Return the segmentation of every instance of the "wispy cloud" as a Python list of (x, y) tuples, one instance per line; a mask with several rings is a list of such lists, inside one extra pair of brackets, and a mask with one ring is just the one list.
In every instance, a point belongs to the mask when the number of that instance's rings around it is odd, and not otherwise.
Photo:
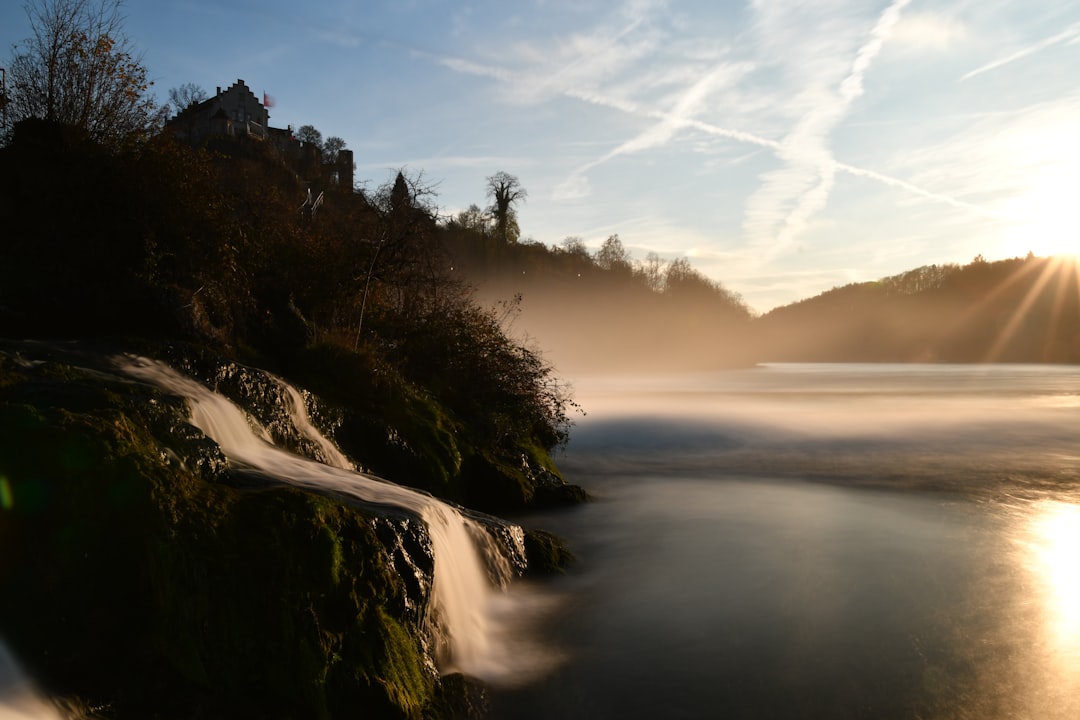
[(750, 241), (770, 257), (774, 257), (787, 249), (806, 228), (812, 217), (825, 207), (834, 186), (838, 165), (828, 145), (828, 137), (856, 99), (863, 94), (864, 76), (899, 19), (902, 11), (910, 0), (895, 0), (879, 17), (867, 39), (858, 49), (846, 75), (834, 92), (818, 91), (813, 96), (817, 101), (800, 119), (780, 144), (776, 153), (785, 165), (762, 176), (763, 184), (746, 202), (743, 228)]
[(1061, 32), (1025, 47), (1006, 56), (983, 65), (967, 73), (961, 77), (961, 81), (965, 81), (982, 74), (999, 68), (1027, 57), (1055, 45), (1080, 39), (1080, 23), (1074, 23)]
[(491, 78), (508, 83), (515, 82), (518, 76), (513, 72), (501, 67), (479, 63), (456, 57), (439, 57), (436, 62), (450, 69), (460, 73)]
[[(680, 53), (679, 37), (665, 37), (645, 8), (633, 18), (622, 17), (618, 29), (583, 31), (558, 41), (552, 50), (538, 45), (517, 48), (504, 62), (485, 64), (471, 59), (443, 58), (439, 62), (457, 72), (498, 80), (514, 101), (544, 102), (555, 94), (648, 121), (635, 131), (612, 143), (611, 148), (583, 161), (553, 186), (552, 200), (582, 199), (593, 194), (590, 172), (616, 158), (665, 148), (689, 133), (697, 134), (696, 148), (710, 138), (736, 142), (768, 150), (782, 165), (758, 177), (759, 185), (744, 199), (741, 241), (750, 242), (750, 266), (764, 266), (812, 228), (834, 192), (837, 173), (862, 178), (903, 191), (907, 195), (987, 217), (990, 213), (974, 201), (948, 193), (949, 184), (929, 185), (837, 160), (831, 146), (833, 133), (863, 94), (868, 71), (902, 23), (909, 0), (895, 0), (877, 16), (868, 18), (850, 4), (820, 7), (762, 0), (751, 5), (763, 15), (753, 26), (757, 34), (748, 38), (744, 29), (731, 47), (689, 61)], [(914, 25), (936, 23), (942, 32), (961, 33), (961, 26), (924, 14)], [(603, 56), (597, 67), (589, 67), (589, 52)], [(715, 122), (719, 116), (734, 122)]]
[[(734, 68), (724, 64), (701, 77), (682, 93), (670, 111), (649, 113), (657, 122), (632, 138), (620, 144), (602, 156), (579, 167), (562, 183), (555, 190), (555, 198), (560, 199), (583, 197), (588, 191), (587, 172), (617, 157), (663, 146), (670, 142), (678, 131), (694, 124), (692, 117), (717, 86), (729, 82), (732, 75), (746, 68)], [(587, 101), (598, 102), (597, 96), (590, 96)]]
[[(647, 136), (657, 139), (663, 136), (659, 128), (672, 131), (678, 127), (696, 130), (707, 135), (765, 148), (783, 158), (785, 151), (790, 155), (799, 134), (793, 131), (784, 142), (740, 129), (722, 126), (690, 116), (685, 107), (681, 113), (653, 109), (621, 96), (611, 96), (590, 85), (586, 87), (564, 87), (561, 94), (579, 101), (656, 121), (655, 125), (593, 162), (583, 166), (562, 181), (555, 189), (556, 199), (571, 199), (589, 196), (591, 189), (586, 173), (605, 160), (644, 142)], [(837, 171), (878, 182), (922, 198), (986, 216), (989, 212), (983, 207), (887, 174), (837, 161), (827, 151), (820, 158), (824, 162), (812, 162), (798, 174), (803, 184), (793, 184), (794, 192), (774, 195), (775, 207), (781, 207), (783, 198), (797, 197), (822, 184), (820, 176), (815, 184), (812, 180), (822, 167), (829, 173)], [(439, 57), (436, 61), (455, 72), (494, 79), (509, 86), (516, 86), (528, 81), (529, 77), (502, 66), (486, 64), (456, 57)], [(879, 37), (884, 41), (884, 32), (894, 20), (887, 10), (875, 27), (878, 37), (873, 34), (849, 69), (848, 104), (855, 99), (855, 90), (861, 90), (862, 78), (874, 53), (880, 49)], [(889, 7), (895, 15), (907, 4), (905, 0)], [(745, 63), (733, 66), (743, 71), (751, 70), (752, 64)], [(780, 223), (785, 221), (794, 210), (790, 207), (780, 218)], [(777, 225), (776, 213), (770, 213), (772, 225)], [(683, 99), (692, 100), (694, 95), (688, 92)], [(811, 194), (806, 199), (812, 203), (817, 196)], [(830, 106), (834, 111), (842, 106), (834, 104)], [(812, 125), (807, 119), (804, 132)], [(816, 116), (820, 119), (828, 115), (823, 112)], [(793, 220), (798, 222), (799, 216), (795, 213)]]
[(545, 40), (530, 39), (516, 42), (504, 49), (509, 63), (520, 67), (515, 84), (507, 86), (510, 100), (526, 103), (537, 103), (566, 93), (572, 89), (600, 87), (625, 74), (628, 69), (639, 66), (641, 60), (656, 52), (660, 37), (648, 20), (667, 5), (663, 0), (639, 0), (621, 6), (595, 28), (577, 31)]

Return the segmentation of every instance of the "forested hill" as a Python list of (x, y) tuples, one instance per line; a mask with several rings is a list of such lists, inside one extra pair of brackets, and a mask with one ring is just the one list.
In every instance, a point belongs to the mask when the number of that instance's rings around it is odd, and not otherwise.
[(446, 243), (456, 274), (465, 276), (478, 287), (480, 302), (501, 310), (508, 332), (537, 346), (556, 368), (569, 375), (599, 373), (698, 370), (747, 365), (755, 360), (747, 341), (752, 314), (741, 298), (693, 268), (685, 257), (667, 262), (652, 254), (643, 263), (634, 260), (616, 235), (609, 237), (596, 252), (590, 253), (579, 238), (570, 238), (559, 246), (550, 247), (534, 242), (500, 242), (485, 224), (465, 225), (454, 220), (446, 225)]
[(927, 265), (876, 281), (848, 284), (756, 317), (738, 295), (694, 269), (686, 259), (664, 260), (653, 254), (643, 260), (631, 257), (616, 234), (590, 253), (579, 238), (568, 238), (560, 247), (528, 242), (500, 242), (489, 218), (473, 210), (445, 224), (445, 242), (456, 272), (478, 286), (482, 302), (499, 306), (512, 332), (531, 339), (557, 367), (573, 376), (579, 373), (702, 370), (751, 365), (762, 362), (994, 362), (1080, 363), (1080, 269), (1074, 259), (1028, 257), (991, 261), (978, 257), (969, 264)]
[(769, 361), (890, 362), (981, 362), (1080, 363), (1080, 268), (1074, 259), (1041, 258), (1030, 256), (991, 262), (978, 257), (970, 264), (925, 266), (874, 282), (851, 284), (775, 310), (755, 320), (752, 341), (758, 358)]

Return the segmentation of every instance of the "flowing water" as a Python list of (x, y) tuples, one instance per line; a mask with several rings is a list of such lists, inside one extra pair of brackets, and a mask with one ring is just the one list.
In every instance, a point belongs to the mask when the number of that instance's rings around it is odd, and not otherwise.
[[(537, 658), (520, 650), (509, 628), (514, 621), (514, 605), (499, 588), (513, 575), (510, 562), (484, 528), (452, 507), (423, 493), (352, 470), (350, 461), (311, 425), (298, 391), (284, 384), (295, 426), (318, 446), (327, 463), (319, 463), (273, 446), (267, 433), (231, 401), (160, 363), (138, 358), (125, 361), (124, 372), (188, 399), (192, 423), (218, 444), (230, 462), (240, 467), (253, 468), (279, 480), (321, 492), (329, 492), (366, 503), (403, 509), (426, 522), (433, 546), (434, 566), (430, 616), (433, 632), (439, 643), (439, 660), (442, 671), (460, 671), (496, 683), (505, 682), (530, 671)], [(497, 576), (493, 581), (488, 572), (494, 564)]]
[(588, 414), (580, 421), (561, 464), (570, 480), (586, 486), (598, 499), (588, 506), (527, 521), (562, 534), (580, 558), (576, 568), (547, 588), (561, 600), (540, 630), (566, 659), (557, 671), (529, 687), (493, 695), (495, 718), (873, 718), (1072, 719), (1080, 717), (1080, 368), (1044, 366), (773, 365), (750, 370), (690, 376), (579, 381), (577, 395)]
[(54, 705), (46, 700), (30, 679), (24, 673), (4, 643), (0, 639), (0, 720), (61, 720), (62, 715)]
[[(578, 399), (587, 410), (561, 463), (569, 479), (589, 488), (597, 502), (565, 512), (525, 520), (566, 537), (580, 560), (567, 575), (536, 589), (521, 581), (500, 593), (485, 569), (485, 555), (498, 554), (486, 532), (454, 508), (414, 491), (353, 471), (349, 462), (309, 424), (300, 397), (289, 391), (295, 423), (328, 462), (320, 464), (274, 448), (254, 421), (223, 397), (155, 362), (131, 360), (126, 372), (189, 399), (193, 423), (218, 442), (230, 461), (312, 489), (406, 510), (427, 523), (436, 553), (433, 604), (446, 645), (444, 670), (461, 670), (492, 682), (492, 718), (767, 718), (1074, 719), (1080, 716), (1080, 367), (1016, 366), (775, 365), (739, 372), (578, 382)], [(55, 718), (0, 645), (0, 717)], [(521, 618), (535, 613), (531, 632), (546, 644), (539, 650), (521, 630)]]

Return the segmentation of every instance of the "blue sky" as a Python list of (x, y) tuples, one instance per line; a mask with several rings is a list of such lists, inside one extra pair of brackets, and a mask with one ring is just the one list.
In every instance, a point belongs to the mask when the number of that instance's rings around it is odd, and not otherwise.
[[(755, 0), (743, 3), (723, 0), (523, 0), (516, 2), (409, 0), (304, 4), (274, 0), (130, 0), (124, 4), (127, 35), (141, 51), (163, 101), (169, 88), (193, 81), (211, 93), (241, 78), (256, 92), (273, 96), (272, 126), (312, 124), (326, 136), (341, 135), (355, 154), (358, 178), (375, 187), (403, 168), (437, 185), (439, 206), (447, 216), (484, 199), (485, 178), (502, 169), (517, 176), (530, 195), (518, 214), (524, 236), (551, 246), (578, 235), (593, 249), (615, 232), (637, 260), (652, 250), (667, 258), (684, 257), (761, 312), (851, 282), (875, 279), (926, 264), (1072, 252), (1080, 250), (1080, 3), (1038, 0)], [(20, 2), (0, 7), (0, 42), (6, 50), (30, 31)]]

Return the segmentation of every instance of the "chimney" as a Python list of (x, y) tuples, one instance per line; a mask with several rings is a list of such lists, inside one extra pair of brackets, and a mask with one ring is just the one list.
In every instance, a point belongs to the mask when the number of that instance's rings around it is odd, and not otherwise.
[(221, 88), (222, 87), (218, 86), (216, 88), (216, 95), (220, 96), (221, 92)]

